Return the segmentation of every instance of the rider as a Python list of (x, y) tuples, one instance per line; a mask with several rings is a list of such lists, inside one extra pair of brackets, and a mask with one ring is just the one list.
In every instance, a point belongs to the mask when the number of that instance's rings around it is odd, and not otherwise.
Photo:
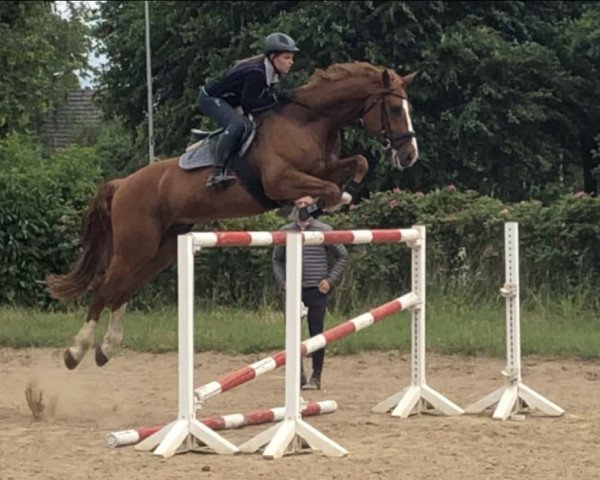
[[(236, 182), (235, 176), (228, 174), (226, 167), (231, 156), (238, 145), (244, 132), (245, 122), (243, 115), (259, 115), (277, 103), (272, 93), (272, 86), (277, 83), (280, 75), (287, 74), (293, 65), (294, 53), (299, 51), (294, 40), (284, 33), (275, 32), (265, 37), (263, 45), (263, 54), (238, 62), (218, 80), (201, 88), (197, 101), (197, 108), (226, 130), (219, 137), (216, 149), (212, 174), (205, 185), (210, 188), (219, 187), (226, 188)], [(243, 114), (234, 109), (241, 106)]]

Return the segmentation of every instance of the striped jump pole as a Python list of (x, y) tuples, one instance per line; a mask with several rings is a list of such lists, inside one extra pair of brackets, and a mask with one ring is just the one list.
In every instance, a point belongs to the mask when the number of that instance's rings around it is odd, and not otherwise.
[(492, 417), (496, 420), (506, 420), (514, 415), (518, 415), (526, 411), (530, 407), (536, 408), (549, 416), (560, 416), (565, 413), (563, 409), (522, 383), (521, 368), (520, 317), (519, 243), (518, 222), (506, 222), (505, 227), (505, 283), (500, 290), (501, 295), (506, 298), (506, 343), (507, 367), (501, 372), (504, 379), (504, 386), (471, 405), (466, 409), (466, 413), (480, 413), (497, 404)]
[[(363, 230), (315, 231), (301, 232), (303, 245), (338, 244), (370, 244), (393, 243), (409, 243), (417, 241), (419, 237), (418, 231), (414, 229), (383, 229)], [(283, 231), (269, 232), (245, 232), (192, 232), (188, 234), (193, 237), (195, 251), (202, 248), (215, 247), (267, 246), (286, 245), (287, 232)]]
[[(269, 409), (256, 410), (241, 414), (233, 414), (222, 416), (205, 417), (200, 419), (200, 422), (215, 431), (229, 429), (241, 428), (241, 427), (281, 421), (284, 416), (285, 407), (278, 407)], [(150, 427), (145, 427), (134, 429), (112, 432), (106, 435), (105, 440), (106, 447), (113, 448), (135, 444), (141, 441), (160, 430), (165, 425), (158, 425)], [(316, 402), (309, 402), (302, 405), (301, 412), (302, 417), (316, 416), (335, 412), (338, 407), (337, 403), (332, 400), (327, 400)]]
[[(306, 423), (300, 417), (300, 325), (302, 245), (388, 243), (407, 243), (413, 250), (413, 292), (418, 298), (418, 304), (413, 305), (412, 326), (412, 382), (407, 391), (393, 396), (376, 407), (377, 411), (386, 411), (399, 402), (392, 414), (406, 417), (411, 412), (424, 410), (428, 405), (449, 414), (463, 413), (460, 409), (425, 384), (424, 304), (425, 294), (425, 228), (417, 226), (409, 229), (328, 231), (322, 232), (192, 232), (178, 237), (179, 401), (178, 418), (134, 447), (139, 450), (154, 450), (154, 454), (167, 458), (178, 452), (190, 450), (201, 444), (221, 454), (233, 454), (241, 450), (196, 419), (193, 383), (193, 267), (193, 254), (203, 248), (217, 247), (286, 245), (286, 274), (289, 282), (286, 291), (286, 346), (285, 357), (294, 360), (286, 362), (286, 376), (285, 413), (283, 422), (242, 445), (242, 451), (254, 451), (269, 442), (262, 456), (268, 458), (279, 458), (285, 453), (299, 451), (304, 439), (313, 450), (319, 450), (330, 456), (345, 456), (347, 451)], [(324, 336), (311, 340), (317, 350), (329, 340)], [(340, 326), (335, 335), (355, 328), (355, 324)], [(414, 274), (419, 274), (420, 281), (415, 281)], [(403, 399), (408, 395), (410, 402)], [(310, 344), (306, 344), (307, 352)]]
[[(410, 308), (420, 303), (419, 297), (412, 292), (386, 303), (363, 314), (338, 325), (301, 343), (301, 356), (303, 357), (332, 343), (361, 330), (394, 314)], [(194, 392), (199, 405), (210, 398), (232, 389), (250, 381), (257, 377), (284, 365), (286, 360), (285, 351), (281, 351), (273, 355), (265, 358), (199, 387)]]
[(252, 438), (240, 446), (240, 451), (251, 454), (266, 445), (263, 454), (264, 458), (273, 459), (280, 458), (286, 453), (296, 453), (302, 450), (304, 441), (309, 445), (310, 449), (320, 451), (327, 456), (343, 457), (349, 452), (302, 419), (300, 413), (300, 373), (301, 353), (300, 349), (301, 337), (301, 292), (302, 254), (303, 236), (298, 232), (287, 232), (286, 239), (286, 296), (285, 319), (285, 349), (287, 360), (285, 370), (285, 409), (284, 418), (281, 422)]

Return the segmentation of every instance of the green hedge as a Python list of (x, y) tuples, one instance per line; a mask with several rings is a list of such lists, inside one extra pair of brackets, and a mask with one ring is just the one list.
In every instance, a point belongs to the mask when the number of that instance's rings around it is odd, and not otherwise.
[[(551, 201), (533, 201), (508, 204), (472, 191), (459, 191), (450, 186), (427, 194), (393, 191), (376, 193), (356, 206), (345, 207), (341, 213), (321, 218), (338, 229), (393, 228), (424, 224), (427, 228), (427, 278), (430, 293), (460, 294), (475, 300), (495, 298), (504, 276), (503, 223), (516, 220), (520, 225), (522, 286), (532, 291), (546, 291), (553, 295), (582, 295), (597, 305), (597, 291), (600, 286), (600, 200), (581, 193), (557, 196)], [(86, 207), (101, 180), (101, 158), (94, 148), (72, 148), (45, 158), (35, 143), (26, 137), (11, 136), (0, 142), (0, 304), (57, 306), (44, 292), (42, 281), (48, 273), (66, 272), (77, 253), (81, 220)], [(196, 289), (198, 300), (252, 307), (282, 301), (271, 271), (271, 248), (231, 248), (227, 249), (206, 249), (196, 256)], [(410, 289), (410, 249), (396, 245), (350, 245), (350, 264), (333, 297), (333, 306), (343, 310), (389, 298)], [(174, 266), (141, 291), (131, 304), (135, 309), (176, 302), (176, 274)], [(260, 216), (199, 224), (195, 230), (275, 230), (288, 221), (275, 211)]]
[(95, 190), (99, 179), (100, 170), (96, 163), (94, 150), (90, 148), (70, 148), (50, 157), (44, 157), (40, 148), (33, 139), (17, 135), (12, 135), (0, 141), (0, 303), (43, 306), (50, 301), (41, 283), (49, 272), (61, 272), (74, 257), (78, 243), (79, 225), (88, 200)]
[[(523, 289), (534, 292), (546, 292), (550, 295), (584, 295), (586, 301), (598, 304), (596, 292), (600, 286), (600, 200), (581, 193), (564, 195), (548, 203), (536, 201), (508, 204), (472, 191), (461, 192), (450, 186), (427, 194), (396, 191), (377, 193), (357, 206), (345, 207), (344, 212), (321, 218), (338, 229), (381, 228), (409, 227), (414, 224), (424, 224), (427, 229), (427, 280), (431, 293), (459, 295), (477, 302), (497, 298), (499, 288), (504, 280), (504, 223), (508, 221), (520, 222), (521, 280)], [(196, 290), (199, 300), (213, 301), (222, 304), (241, 304), (247, 306), (281, 301), (272, 273), (269, 248), (232, 248), (228, 249), (206, 249), (196, 256)], [(396, 245), (356, 245), (348, 247), (351, 254), (349, 266), (333, 297), (333, 307), (345, 310), (367, 303), (383, 301), (410, 289), (410, 249)], [(256, 217), (221, 221), (198, 226), (196, 230), (275, 230), (288, 221), (273, 212)], [(153, 285), (147, 287), (137, 299), (137, 305), (151, 305), (156, 301), (176, 298), (176, 275), (174, 268)]]
[[(423, 224), (427, 227), (427, 269), (428, 282), (435, 291), (448, 292), (458, 291), (475, 298), (492, 299), (504, 279), (504, 223), (509, 221), (519, 222), (521, 262), (521, 282), (524, 289), (569, 295), (585, 293), (590, 301), (597, 301), (595, 293), (600, 285), (600, 200), (581, 193), (564, 195), (548, 203), (533, 201), (508, 204), (472, 191), (461, 192), (450, 186), (427, 194), (396, 191), (378, 193), (338, 218), (335, 223), (338, 228), (389, 228)], [(373, 260), (365, 261), (362, 256), (351, 263), (357, 288), (371, 296), (380, 291), (390, 292), (392, 285), (409, 283), (408, 256), (402, 263), (394, 262), (398, 252), (394, 246), (385, 247), (379, 255), (380, 246), (374, 246)], [(367, 247), (360, 247), (361, 254)]]

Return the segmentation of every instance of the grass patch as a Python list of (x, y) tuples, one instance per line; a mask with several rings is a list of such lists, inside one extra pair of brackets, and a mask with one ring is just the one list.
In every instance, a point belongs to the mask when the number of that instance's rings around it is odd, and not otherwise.
[[(575, 299), (563, 298), (540, 298), (529, 294), (524, 296), (521, 318), (522, 355), (563, 356), (589, 359), (600, 357), (600, 342), (599, 315), (583, 305)], [(461, 298), (448, 295), (427, 300), (427, 350), (445, 354), (482, 355), (501, 357), (505, 356), (505, 315), (503, 298), (493, 302), (474, 305)], [(198, 351), (214, 351), (243, 354), (283, 350), (285, 341), (283, 311), (267, 307), (256, 310), (214, 306), (195, 310), (195, 346)], [(36, 310), (0, 307), (0, 346), (17, 348), (40, 347), (68, 347), (83, 322), (85, 310), (63, 313), (49, 313)], [(177, 312), (175, 307), (166, 307), (152, 312), (132, 311), (126, 314), (123, 347), (138, 351), (158, 353), (177, 350)], [(410, 351), (410, 313), (403, 312), (328, 346), (328, 354), (350, 354), (362, 351)], [(367, 311), (371, 308), (366, 306), (347, 315), (327, 312), (326, 329)], [(96, 333), (99, 341), (105, 331), (108, 316), (106, 312)], [(307, 336), (307, 326), (303, 324), (303, 339)]]

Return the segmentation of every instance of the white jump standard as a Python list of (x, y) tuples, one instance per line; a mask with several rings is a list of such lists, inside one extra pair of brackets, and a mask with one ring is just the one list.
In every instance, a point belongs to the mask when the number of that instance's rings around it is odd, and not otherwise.
[(178, 366), (179, 388), (179, 406), (178, 419), (172, 422), (134, 447), (136, 450), (149, 451), (155, 449), (154, 454), (169, 458), (177, 452), (188, 451), (198, 447), (198, 441), (220, 454), (232, 454), (239, 453), (239, 449), (233, 444), (199, 421), (196, 417), (195, 411), (193, 378), (194, 334), (193, 322), (194, 312), (194, 249), (193, 238), (190, 234), (178, 236)]
[(505, 385), (467, 408), (466, 413), (480, 413), (496, 404), (497, 405), (492, 417), (497, 420), (506, 420), (513, 415), (525, 412), (528, 407), (536, 408), (549, 416), (560, 416), (565, 412), (562, 408), (550, 401), (522, 383), (521, 372), (520, 314), (519, 253), (519, 246), (518, 223), (509, 221), (505, 226), (505, 284), (500, 290), (501, 295), (506, 298), (506, 337), (507, 367), (501, 372), (504, 378)]
[(425, 365), (425, 334), (426, 274), (425, 266), (426, 254), (426, 235), (424, 226), (413, 226), (419, 233), (418, 239), (410, 243), (411, 251), (411, 280), (412, 292), (418, 296), (420, 300), (419, 304), (411, 308), (411, 385), (388, 398), (372, 408), (373, 412), (383, 413), (392, 410), (392, 416), (406, 418), (413, 414), (426, 413), (436, 409), (447, 415), (460, 415), (464, 413), (463, 409), (458, 406), (426, 384)]
[[(179, 408), (178, 418), (137, 445), (136, 450), (154, 450), (154, 454), (167, 458), (177, 453), (205, 446), (220, 454), (256, 451), (266, 445), (263, 456), (267, 458), (279, 458), (285, 454), (301, 451), (306, 443), (313, 450), (320, 451), (329, 456), (345, 456), (348, 451), (318, 431), (301, 418), (300, 401), (300, 370), (301, 356), (404, 309), (412, 310), (411, 386), (377, 405), (373, 410), (384, 412), (394, 408), (393, 415), (403, 417), (435, 408), (448, 415), (461, 415), (462, 410), (426, 384), (425, 377), (425, 226), (416, 226), (410, 229), (365, 230), (313, 232), (194, 232), (179, 236), (178, 240)], [(194, 282), (194, 253), (206, 247), (253, 246), (269, 246), (286, 244), (286, 351), (254, 364), (193, 391)], [(378, 243), (406, 243), (412, 250), (412, 291), (396, 299), (301, 343), (301, 293), (302, 245), (316, 245), (334, 243), (355, 244)], [(279, 366), (286, 362), (285, 411), (283, 421), (245, 443), (239, 449), (198, 420), (195, 411), (209, 397), (218, 394)]]
[(287, 359), (285, 369), (285, 412), (283, 421), (249, 440), (240, 447), (241, 452), (251, 453), (268, 444), (263, 453), (263, 457), (270, 459), (279, 458), (288, 452), (293, 453), (302, 450), (302, 440), (306, 441), (313, 450), (321, 451), (328, 456), (345, 456), (349, 452), (317, 430), (302, 419), (300, 411), (300, 372), (301, 352), (300, 348), (301, 328), (300, 307), (301, 303), (302, 235), (296, 232), (288, 232), (286, 239), (286, 336), (285, 347)]

